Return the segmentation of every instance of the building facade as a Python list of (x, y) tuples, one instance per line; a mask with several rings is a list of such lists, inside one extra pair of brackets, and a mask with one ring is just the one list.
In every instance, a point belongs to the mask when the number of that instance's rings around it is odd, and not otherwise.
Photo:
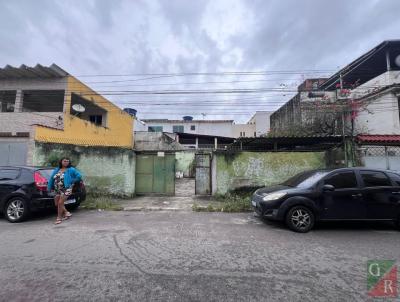
[(48, 67), (38, 65), (34, 67), (28, 67), (24, 65), (18, 68), (7, 66), (0, 70), (0, 165), (27, 164), (34, 164), (34, 156), (35, 142), (65, 144), (81, 146), (119, 147), (133, 149), (133, 118), (128, 114), (56, 65), (54, 64)]
[(329, 78), (325, 79), (311, 79), (299, 86), (298, 92), (293, 98), (272, 114), (270, 122), (274, 133), (282, 133), (294, 131), (307, 131), (311, 133), (356, 135), (361, 134), (376, 134), (380, 135), (389, 134), (400, 135), (400, 112), (399, 108), (400, 84), (400, 40), (391, 40), (383, 42), (343, 68)]
[(185, 120), (151, 119), (145, 119), (141, 120), (144, 123), (136, 123), (136, 131), (160, 132), (175, 133), (186, 133), (204, 135), (210, 135), (228, 137), (233, 137), (233, 120)]

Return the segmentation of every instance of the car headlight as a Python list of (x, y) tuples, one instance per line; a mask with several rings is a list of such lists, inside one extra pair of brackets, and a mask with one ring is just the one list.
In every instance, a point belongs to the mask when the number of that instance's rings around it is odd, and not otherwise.
[(266, 195), (263, 197), (263, 201), (267, 201), (276, 200), (281, 198), (287, 194), (286, 192), (274, 192), (276, 193), (271, 193)]

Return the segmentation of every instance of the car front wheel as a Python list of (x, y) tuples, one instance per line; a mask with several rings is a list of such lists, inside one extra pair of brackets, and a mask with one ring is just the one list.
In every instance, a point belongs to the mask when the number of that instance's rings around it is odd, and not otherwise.
[(289, 210), (286, 216), (286, 223), (288, 227), (292, 230), (296, 232), (305, 233), (309, 231), (313, 228), (315, 219), (313, 212), (308, 208), (304, 206), (295, 206)]
[(27, 200), (21, 197), (14, 197), (8, 201), (6, 206), (5, 209), (5, 216), (7, 220), (14, 223), (23, 221), (24, 220), (29, 216), (29, 205)]

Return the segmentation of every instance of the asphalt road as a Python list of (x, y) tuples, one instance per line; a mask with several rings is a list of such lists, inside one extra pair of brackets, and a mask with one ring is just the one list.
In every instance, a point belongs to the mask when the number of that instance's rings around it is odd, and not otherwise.
[(307, 234), (293, 233), (279, 224), (267, 224), (249, 214), (202, 213), (184, 212), (112, 212), (80, 211), (75, 213), (72, 219), (57, 226), (53, 226), (54, 216), (45, 215), (21, 224), (11, 224), (0, 218), (0, 301), (220, 301), (366, 301), (366, 262), (370, 259), (394, 259), (400, 262), (400, 233), (388, 225), (324, 225)]

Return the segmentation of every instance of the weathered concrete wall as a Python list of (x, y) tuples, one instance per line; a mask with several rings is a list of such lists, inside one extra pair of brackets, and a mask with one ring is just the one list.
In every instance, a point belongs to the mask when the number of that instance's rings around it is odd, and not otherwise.
[(177, 152), (175, 153), (176, 159), (176, 172), (183, 172), (184, 177), (194, 177), (194, 168), (195, 162), (194, 164), (195, 158), (195, 151), (193, 151), (187, 150), (189, 151), (185, 151)]
[(97, 193), (110, 194), (127, 197), (135, 195), (135, 172), (136, 158), (135, 154), (132, 150), (119, 148), (105, 147), (86, 147), (62, 144), (40, 143), (36, 142), (33, 157), (33, 161), (34, 165), (47, 166), (53, 166), (57, 165), (59, 159), (64, 156), (71, 158), (73, 165), (77, 167), (84, 175), (85, 184), (89, 193)]
[(213, 194), (224, 194), (231, 190), (246, 187), (254, 187), (275, 184), (279, 183), (300, 172), (311, 169), (325, 168), (325, 156), (324, 152), (265, 152), (261, 153), (251, 152), (241, 152), (228, 154), (218, 153), (214, 154), (215, 163), (213, 166), (216, 176), (213, 180)]
[[(184, 150), (184, 147), (175, 141), (173, 138), (166, 134), (161, 132), (151, 132), (135, 131), (134, 138), (135, 146), (135, 150), (140, 151), (161, 151), (180, 150)], [(175, 134), (170, 134), (173, 135)]]

